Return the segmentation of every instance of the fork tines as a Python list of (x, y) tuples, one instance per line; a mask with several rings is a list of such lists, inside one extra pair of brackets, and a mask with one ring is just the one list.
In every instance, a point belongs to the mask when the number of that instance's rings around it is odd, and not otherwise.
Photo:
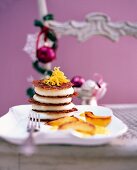
[(40, 129), (40, 114), (37, 113), (32, 111), (29, 115), (29, 120), (27, 126), (27, 130), (28, 132), (33, 131), (39, 131)]

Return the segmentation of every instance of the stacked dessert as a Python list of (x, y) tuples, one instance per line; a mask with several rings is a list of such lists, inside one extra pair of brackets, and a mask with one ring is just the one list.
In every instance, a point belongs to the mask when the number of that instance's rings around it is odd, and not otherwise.
[(32, 110), (33, 110), (43, 115), (44, 119), (55, 119), (66, 116), (70, 116), (74, 114), (74, 111), (76, 111), (75, 105), (72, 102), (72, 97), (74, 94), (74, 90), (72, 86), (73, 85), (66, 77), (62, 71), (60, 71), (58, 67), (55, 67), (53, 71), (51, 76), (47, 79), (37, 80), (33, 81), (34, 88), (35, 92), (35, 94), (31, 100), (30, 98), (30, 103), (32, 103)]

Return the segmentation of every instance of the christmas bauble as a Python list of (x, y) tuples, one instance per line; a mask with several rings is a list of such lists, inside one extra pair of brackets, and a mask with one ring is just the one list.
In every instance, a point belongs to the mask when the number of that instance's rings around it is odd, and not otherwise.
[(39, 61), (43, 63), (47, 63), (50, 62), (56, 58), (56, 55), (54, 49), (53, 49), (49, 47), (43, 46), (38, 49), (37, 50), (37, 57)]
[(74, 76), (71, 81), (74, 85), (74, 87), (81, 87), (82, 85), (85, 81), (85, 79), (80, 76)]

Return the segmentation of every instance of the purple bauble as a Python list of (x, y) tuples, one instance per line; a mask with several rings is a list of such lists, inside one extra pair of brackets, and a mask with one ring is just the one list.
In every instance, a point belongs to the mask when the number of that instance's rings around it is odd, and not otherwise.
[(74, 76), (71, 81), (74, 85), (74, 87), (81, 87), (82, 85), (85, 81), (85, 79), (80, 76)]
[(53, 49), (49, 47), (43, 46), (38, 49), (37, 50), (37, 57), (39, 61), (43, 63), (47, 63), (50, 62), (56, 58), (56, 55), (54, 49)]

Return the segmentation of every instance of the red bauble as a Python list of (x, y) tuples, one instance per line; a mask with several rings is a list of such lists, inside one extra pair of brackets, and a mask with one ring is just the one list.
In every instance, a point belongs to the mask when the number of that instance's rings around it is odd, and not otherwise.
[(82, 85), (85, 81), (85, 79), (80, 76), (74, 76), (71, 81), (74, 85), (74, 87), (81, 87)]
[(37, 50), (37, 57), (39, 61), (43, 63), (47, 63), (53, 61), (56, 57), (56, 55), (54, 49), (53, 49), (49, 47), (43, 46), (38, 49)]

